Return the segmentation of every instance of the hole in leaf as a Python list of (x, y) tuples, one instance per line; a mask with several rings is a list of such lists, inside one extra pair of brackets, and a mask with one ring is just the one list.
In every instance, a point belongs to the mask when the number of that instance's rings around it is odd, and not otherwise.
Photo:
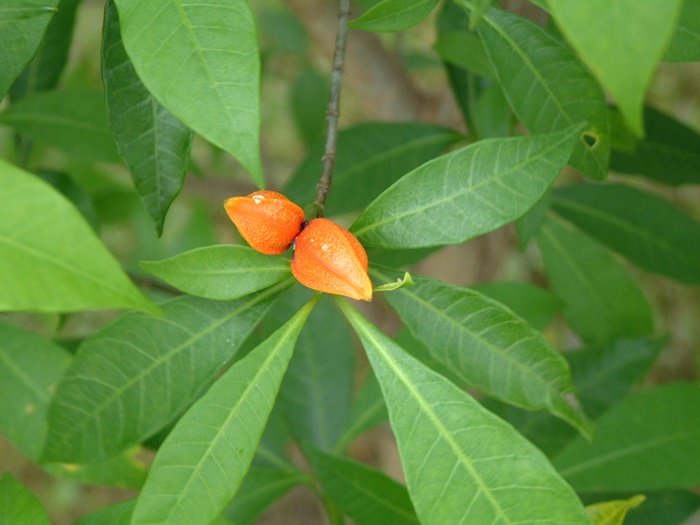
[(584, 132), (581, 137), (586, 144), (586, 146), (590, 149), (594, 148), (596, 145), (598, 141), (598, 137), (595, 135), (589, 132)]

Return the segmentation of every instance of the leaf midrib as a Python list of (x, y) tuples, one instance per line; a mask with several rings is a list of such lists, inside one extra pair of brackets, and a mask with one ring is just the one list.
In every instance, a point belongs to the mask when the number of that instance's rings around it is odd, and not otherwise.
[[(395, 376), (402, 382), (409, 393), (416, 401), (421, 409), (456, 456), (465, 467), (497, 514), (503, 519), (505, 524), (513, 524), (483, 480), (480, 476), (469, 458), (464, 452), (448, 430), (433, 411), (430, 403), (415, 389), (413, 384), (405, 374), (403, 369), (391, 357), (387, 352), (380, 350), (382, 346), (380, 341), (376, 339), (367, 326), (356, 319), (355, 325), (372, 343), (379, 356), (393, 371)], [(353, 312), (353, 316), (360, 315)]]
[[(244, 390), (229, 414), (210, 441), (208, 446), (198, 462), (194, 466), (186, 484), (178, 493), (164, 523), (170, 523), (170, 519), (178, 508), (182, 508), (182, 501), (186, 499), (195, 479), (204, 479), (200, 474), (201, 469), (210, 457), (214, 457), (212, 451), (218, 444), (221, 439), (225, 439), (226, 431), (233, 420), (237, 418), (242, 407), (246, 405), (249, 398), (254, 390), (258, 389), (258, 385), (269, 372), (269, 364), (278, 358), (278, 354), (289, 343), (287, 339), (305, 320), (305, 316), (298, 316), (293, 323), (289, 323), (277, 343), (269, 353), (254, 376), (248, 382)], [(310, 310), (307, 305), (307, 315)]]
[[(272, 287), (251, 301), (234, 310), (207, 327), (206, 329), (195, 334), (187, 340), (164, 355), (152, 361), (150, 365), (146, 367), (119, 387), (93, 410), (80, 420), (72, 425), (71, 431), (63, 436), (63, 441), (71, 441), (72, 436), (78, 434), (81, 429), (91, 421), (99, 421), (97, 416), (101, 413), (127, 390), (136, 384), (142, 382), (144, 377), (150, 374), (157, 368), (168, 363), (172, 358), (234, 317), (249, 310), (275, 293), (286, 285), (287, 281), (283, 281), (280, 285)], [(76, 408), (71, 405), (63, 405), (70, 408)]]
[[(515, 368), (519, 369), (525, 373), (524, 375), (531, 377), (535, 381), (545, 387), (546, 391), (558, 398), (561, 398), (561, 392), (554, 388), (552, 384), (529, 368), (525, 367), (522, 363), (512, 360), (512, 358), (495, 346), (470, 330), (457, 320), (449, 316), (442, 310), (434, 306), (425, 299), (410, 291), (409, 289), (403, 288), (398, 292), (413, 297), (417, 303), (430, 310), (439, 317), (440, 317), (472, 339), (485, 346), (495, 354), (500, 355)], [(467, 378), (462, 376), (460, 372), (453, 369), (452, 371), (458, 374), (469, 383), (474, 384)], [(544, 407), (553, 408), (550, 403), (545, 403)], [(375, 269), (373, 273), (380, 274)], [(508, 400), (508, 402), (513, 402), (513, 400)]]
[[(498, 182), (504, 177), (512, 173), (521, 169), (531, 163), (535, 162), (563, 143), (570, 139), (572, 133), (570, 132), (563, 136), (563, 138), (552, 144), (547, 146), (535, 155), (526, 155), (522, 161), (501, 172), (494, 175), (475, 184), (470, 185), (460, 191), (452, 192), (447, 196), (431, 201), (424, 205), (410, 209), (402, 213), (393, 214), (382, 220), (373, 221), (363, 228), (352, 231), (358, 237), (378, 229), (383, 226), (412, 215), (416, 215), (432, 208), (438, 207), (467, 195), (487, 185)], [(447, 157), (441, 156), (428, 163), (429, 164), (436, 162), (444, 162)], [(485, 142), (491, 142), (488, 140), (481, 142), (481, 148), (485, 147)], [(372, 206), (369, 206), (366, 211), (371, 210)], [(448, 162), (451, 162), (452, 158), (448, 158)], [(531, 148), (532, 144), (530, 144), (527, 151)], [(469, 152), (474, 156), (475, 152)], [(454, 153), (456, 154), (461, 150), (458, 150)], [(513, 139), (512, 142), (519, 139)], [(472, 147), (480, 147), (476, 145)]]

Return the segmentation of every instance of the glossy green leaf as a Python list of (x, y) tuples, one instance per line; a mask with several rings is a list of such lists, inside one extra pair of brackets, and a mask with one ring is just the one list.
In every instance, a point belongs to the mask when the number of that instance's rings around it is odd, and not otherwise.
[(692, 0), (685, 0), (682, 6), (680, 15), (671, 41), (663, 59), (667, 61), (679, 62), (684, 61), (700, 61), (700, 3)]
[(50, 21), (36, 55), (11, 87), (10, 93), (11, 99), (16, 100), (32, 92), (53, 89), (57, 84), (67, 62), (71, 44), (77, 9), (81, 0), (59, 0), (57, 9)]
[(383, 473), (357, 462), (326, 454), (310, 446), (304, 446), (303, 450), (317, 475), (325, 495), (345, 514), (358, 523), (365, 525), (398, 525), (419, 524), (406, 488)]
[[(641, 338), (639, 339), (621, 339), (607, 345), (568, 351), (563, 353), (569, 363), (575, 388), (582, 407), (591, 418), (596, 418), (640, 384), (667, 344), (666, 338), (651, 339)], [(491, 399), (484, 400), (485, 406), (517, 428), (522, 434), (550, 457), (566, 446), (575, 436), (575, 431), (547, 413), (526, 411)]]
[(334, 449), (334, 453), (338, 454), (344, 452), (353, 440), (365, 432), (388, 420), (388, 416), (386, 406), (378, 383), (374, 374), (370, 372), (362, 385), (356, 394), (352, 404), (346, 427), (342, 435)]
[(71, 358), (63, 348), (31, 332), (9, 324), (0, 323), (0, 404), (3, 408), (0, 412), (0, 432), (26, 456), (35, 461), (40, 457), (47, 431), (47, 416), (52, 390), (70, 364)]
[(463, 389), (471, 388), (471, 384), (459, 370), (455, 371), (441, 360), (420, 340), (411, 333), (408, 328), (404, 326), (393, 337), (394, 341), (404, 350), (429, 368), (451, 381), (456, 385)]
[(83, 342), (73, 364), (60, 383), (49, 416), (49, 437), (43, 460), (70, 462), (94, 462), (109, 457), (150, 436), (182, 412), (235, 354), (240, 346), (260, 320), (284, 286), (279, 286), (233, 302), (210, 301), (186, 296), (163, 303), (164, 318), (132, 313), (126, 314), (97, 332)]
[(156, 100), (141, 82), (122, 44), (117, 8), (112, 0), (106, 4), (102, 49), (102, 75), (106, 93), (107, 106), (111, 129), (123, 160), (129, 170), (136, 189), (148, 213), (154, 221), (158, 235), (162, 234), (163, 224), (169, 207), (182, 188), (188, 163), (193, 133)]
[(523, 137), (485, 140), (451, 152), (426, 163), (404, 176), (370, 204), (352, 226), (351, 230), (365, 246), (378, 246), (392, 248), (414, 248), (461, 243), (511, 222), (527, 211), (542, 195), (557, 176), (566, 163), (582, 129), (578, 126), (561, 132)]
[(605, 185), (579, 184), (559, 188), (553, 193), (552, 206), (555, 211), (582, 230), (645, 270), (666, 275), (687, 284), (700, 285), (700, 224), (663, 199), (626, 185)]
[(612, 3), (607, 0), (547, 0), (546, 4), (557, 25), (574, 49), (616, 101), (632, 130), (639, 136), (643, 135), (642, 107), (645, 94), (653, 73), (671, 38), (683, 0), (623, 0)]
[(220, 513), (237, 491), (247, 472), (273, 406), (297, 338), (316, 301), (312, 300), (281, 328), (219, 378), (204, 396), (193, 405), (177, 424), (160, 449), (134, 511), (132, 525), (159, 523), (191, 525), (208, 524)]
[(47, 184), (31, 174), (0, 160), (0, 273), (3, 277), (3, 284), (0, 288), (0, 310), (22, 310), (52, 312), (66, 312), (89, 309), (120, 308), (135, 308), (156, 313), (159, 309), (141, 294), (123, 272), (117, 262), (78, 211), (68, 200)]
[(383, 391), (411, 497), (420, 522), (425, 525), (444, 525), (448, 523), (503, 523), (518, 524), (548, 522), (571, 525), (590, 524), (575, 493), (557, 474), (542, 453), (522, 437), (511, 427), (485, 409), (469, 395), (407, 354), (403, 350), (355, 311), (346, 301), (340, 300), (343, 310), (360, 337)]
[(308, 474), (296, 471), (284, 471), (260, 468), (253, 466), (249, 470), (234, 498), (225, 509), (224, 515), (230, 519), (237, 525), (246, 525), (250, 523), (268, 507), (296, 486), (302, 483), (308, 483), (312, 477)]
[(383, 0), (369, 9), (359, 17), (348, 24), (350, 28), (371, 31), (395, 32), (412, 27), (428, 16), (439, 0)]
[[(42, 0), (39, 7), (51, 7), (52, 11), (45, 11), (42, 15), (25, 18), (0, 18), (0, 99), (2, 99), (13, 83), (33, 57), (39, 46), (45, 31), (58, 4), (58, 0)], [(37, 2), (22, 0), (2, 7), (11, 11), (9, 16), (13, 16), (14, 9), (33, 9), (37, 7)]]
[(590, 343), (605, 343), (621, 337), (635, 337), (648, 335), (654, 330), (651, 308), (643, 292), (627, 271), (609, 251), (589, 237), (567, 227), (552, 219), (547, 219), (541, 226), (536, 238), (553, 291), (564, 303), (563, 312), (571, 328)]
[(124, 46), (140, 79), (161, 104), (188, 126), (208, 140), (233, 155), (250, 173), (259, 186), (264, 186), (259, 147), (260, 109), (260, 60), (258, 54), (257, 32), (252, 10), (245, 0), (213, 0), (205, 5), (195, 0), (169, 1), (114, 0), (118, 8)]
[(9, 472), (5, 472), (0, 479), (0, 525), (50, 525), (50, 521), (48, 516), (37, 497), (12, 476)]
[(131, 518), (136, 501), (134, 498), (104, 507), (92, 513), (77, 520), (73, 525), (130, 525)]
[(30, 94), (11, 105), (0, 114), (0, 124), (8, 125), (38, 142), (61, 150), (68, 155), (77, 157), (82, 160), (115, 163), (119, 162), (120, 158), (108, 124), (104, 97), (103, 93), (83, 88), (71, 88), (60, 91), (49, 91)]
[(554, 459), (554, 464), (561, 475), (571, 483), (574, 488), (583, 491), (642, 491), (692, 487), (700, 484), (700, 385), (677, 383), (657, 387), (625, 398), (604, 414), (596, 423), (596, 439), (590, 444), (577, 438)]
[(614, 149), (611, 156), (611, 169), (621, 173), (642, 175), (662, 183), (671, 185), (700, 184), (700, 136), (696, 131), (670, 116), (648, 106), (644, 109), (644, 115), (646, 134), (644, 138), (633, 142), (629, 150), (621, 148)]
[[(362, 123), (339, 132), (332, 189), (326, 205), (326, 215), (339, 214), (359, 210), (407, 172), (438, 155), (463, 138), (460, 134), (446, 128), (413, 122), (405, 123)], [(315, 199), (315, 186), (318, 181), (320, 170), (320, 162), (324, 149), (324, 140), (319, 139), (283, 191), (288, 198), (302, 205)]]
[(443, 60), (487, 79), (495, 79), (495, 74), (482, 43), (479, 37), (475, 33), (462, 30), (454, 30), (442, 32), (434, 46), (435, 50)]
[[(331, 451), (337, 443), (345, 427), (350, 411), (352, 396), (355, 365), (355, 350), (351, 332), (342, 316), (329, 298), (325, 298), (310, 316), (300, 335), (280, 392), (280, 399), (290, 432), (297, 441), (307, 441), (323, 451)], [(297, 311), (297, 307), (286, 310)]]
[(495, 300), (505, 305), (518, 315), (536, 328), (541, 331), (547, 326), (556, 313), (560, 311), (562, 305), (559, 299), (550, 292), (537, 286), (528, 283), (514, 282), (496, 282), (480, 284), (470, 288)]
[(619, 500), (603, 502), (586, 506), (586, 510), (595, 525), (622, 525), (629, 510), (639, 507), (645, 500), (645, 495), (638, 495), (626, 500)]
[[(563, 357), (553, 348), (541, 334), (505, 306), (471, 289), (458, 287), (433, 279), (414, 276), (415, 286), (401, 289), (386, 295), (387, 302), (394, 308), (413, 335), (425, 345), (433, 357), (468, 384), (504, 401), (528, 409), (546, 409), (574, 426), (589, 437), (592, 429), (584, 416), (569, 403), (573, 390), (569, 368)], [(385, 276), (388, 272), (383, 270), (372, 274)]]
[(201, 297), (219, 300), (227, 300), (239, 298), (287, 279), (292, 275), (289, 262), (285, 257), (264, 255), (248, 247), (237, 245), (216, 245), (193, 249), (161, 261), (141, 261), (141, 267), (145, 270), (184, 292)]
[[(588, 122), (584, 132), (577, 142), (569, 163), (590, 178), (601, 179), (606, 178), (610, 151), (610, 134), (607, 106), (603, 90), (588, 70), (568, 47), (536, 24), (521, 17), (501, 10), (494, 9), (489, 11), (477, 29), (501, 86), (515, 113), (527, 128), (534, 133), (544, 133), (560, 130), (579, 122)], [(586, 141), (595, 141), (595, 145), (589, 146)]]

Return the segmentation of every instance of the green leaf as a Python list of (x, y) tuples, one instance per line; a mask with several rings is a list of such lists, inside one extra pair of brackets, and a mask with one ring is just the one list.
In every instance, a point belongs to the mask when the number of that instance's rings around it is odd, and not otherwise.
[(366, 248), (369, 260), (375, 264), (395, 268), (403, 268), (412, 266), (440, 250), (442, 246), (424, 248), (396, 250), (377, 248)]
[(186, 293), (205, 298), (220, 300), (229, 300), (239, 298), (287, 279), (291, 276), (289, 261), (283, 257), (264, 255), (248, 247), (236, 245), (217, 245), (198, 248), (184, 252), (170, 258), (158, 261), (144, 261), (140, 263), (143, 269)]
[(562, 305), (559, 299), (550, 292), (532, 284), (520, 282), (491, 282), (469, 287), (475, 291), (481, 293), (507, 306), (516, 314), (541, 331), (545, 329), (556, 313), (560, 311)]
[(98, 216), (92, 199), (72, 177), (63, 172), (46, 169), (36, 170), (36, 175), (49, 184), (67, 198), (80, 212), (96, 233), (99, 233), (100, 226)]
[[(286, 425), (286, 421), (278, 402), (274, 408), (268, 419), (267, 425), (260, 442), (254, 460), (254, 465), (263, 468), (278, 470), (288, 472), (295, 471), (295, 467), (291, 462), (287, 454), (287, 448), (291, 439), (289, 431)], [(260, 338), (262, 342), (266, 338)]]
[(595, 525), (622, 525), (626, 515), (629, 510), (639, 507), (646, 499), (644, 495), (638, 495), (626, 500), (618, 500), (598, 503), (586, 506), (586, 511)]
[[(611, 406), (625, 396), (640, 383), (666, 345), (667, 338), (641, 339), (620, 339), (605, 346), (599, 346), (564, 352), (571, 369), (573, 382), (581, 404), (586, 413), (592, 418), (596, 418)], [(576, 436), (574, 430), (543, 411), (535, 413), (510, 406), (492, 399), (486, 399), (484, 405), (518, 429), (522, 434), (550, 457), (558, 452)]]
[[(342, 316), (329, 299), (325, 298), (310, 316), (300, 335), (280, 392), (280, 399), (290, 433), (298, 442), (307, 441), (323, 451), (331, 451), (337, 443), (345, 427), (351, 405), (355, 364), (355, 351), (351, 332)], [(297, 311), (297, 306), (286, 311)]]
[(682, 4), (682, 0), (623, 0), (612, 3), (607, 0), (591, 0), (584, 2), (577, 0), (547, 0), (547, 6), (557, 25), (574, 49), (616, 101), (632, 130), (638, 136), (643, 136), (642, 106), (645, 94), (653, 73), (671, 38)]
[(549, 522), (561, 524), (590, 524), (575, 493), (558, 475), (541, 452), (523, 438), (511, 427), (485, 409), (469, 395), (410, 356), (366, 320), (343, 300), (338, 300), (348, 319), (358, 333), (381, 386), (388, 408), (410, 494), (420, 522), (426, 525), (444, 525), (448, 523), (526, 523)]
[[(332, 190), (326, 205), (326, 215), (340, 214), (358, 210), (362, 208), (405, 173), (438, 155), (463, 138), (460, 134), (446, 128), (413, 122), (405, 123), (364, 123), (339, 131)], [(285, 196), (298, 203), (312, 202), (315, 197), (315, 186), (318, 180), (325, 139), (319, 138), (284, 190)]]
[(50, 525), (49, 517), (43, 508), (38, 498), (13, 477), (9, 472), (5, 472), (0, 479), (0, 525)]
[(350, 229), (364, 245), (394, 248), (414, 248), (461, 243), (513, 221), (527, 211), (544, 193), (566, 163), (582, 128), (578, 126), (561, 132), (523, 137), (484, 140), (449, 153), (426, 163), (404, 176), (370, 204)]
[(370, 370), (367, 377), (355, 396), (348, 419), (346, 428), (334, 449), (334, 453), (343, 453), (354, 439), (369, 430), (386, 421), (388, 417), (386, 406), (378, 383), (374, 375)]
[(326, 454), (309, 445), (303, 447), (304, 452), (317, 475), (326, 496), (338, 506), (341, 511), (355, 521), (364, 525), (394, 525), (419, 524), (406, 488), (383, 473), (357, 462)]
[(302, 483), (307, 483), (312, 479), (309, 474), (296, 471), (283, 471), (261, 468), (253, 466), (249, 470), (233, 500), (229, 503), (223, 514), (230, 519), (237, 525), (246, 525), (250, 523), (268, 507), (296, 486)]
[(155, 99), (153, 95), (143, 86), (122, 44), (117, 8), (112, 0), (106, 4), (102, 49), (102, 74), (106, 92), (107, 106), (112, 131), (122, 158), (130, 173), (137, 191), (147, 211), (154, 221), (158, 235), (162, 234), (163, 225), (168, 209), (182, 187), (188, 165), (193, 133)]
[(104, 507), (84, 517), (77, 520), (73, 525), (130, 525), (131, 518), (136, 501), (134, 498)]
[(253, 12), (245, 0), (214, 0), (204, 5), (195, 0), (154, 0), (145, 3), (139, 0), (115, 0), (119, 13), (123, 43), (140, 79), (157, 100), (184, 123), (208, 140), (233, 155), (250, 173), (259, 186), (264, 186), (259, 147), (260, 109), (260, 64), (256, 30)]
[[(397, 312), (412, 334), (426, 346), (434, 358), (468, 384), (511, 404), (532, 410), (545, 408), (589, 436), (591, 432), (590, 423), (569, 402), (573, 388), (569, 369), (565, 360), (540, 333), (506, 307), (472, 290), (447, 284), (438, 280), (414, 276), (415, 287), (405, 288), (386, 295), (387, 301)], [(389, 272), (381, 271), (372, 273), (384, 276)]]
[(292, 354), (296, 340), (317, 299), (318, 295), (281, 328), (218, 379), (205, 395), (191, 407), (168, 436), (157, 454), (145, 486), (137, 502), (132, 524), (161, 523), (190, 525), (207, 524), (220, 513), (238, 489), (250, 465)]
[(0, 413), (0, 430), (27, 458), (37, 461), (41, 453), (47, 433), (47, 416), (52, 390), (70, 364), (71, 358), (63, 348), (31, 332), (9, 324), (0, 323), (0, 404), (4, 408)]
[[(12, 84), (35, 54), (40, 44), (45, 31), (58, 4), (58, 0), (48, 0), (40, 2), (40, 7), (50, 7), (52, 11), (46, 11), (41, 15), (18, 19), (0, 18), (0, 101), (4, 96)], [(12, 6), (3, 6), (3, 9), (31, 9), (37, 7), (37, 3), (25, 0), (19, 3), (14, 1)]]
[(462, 30), (443, 31), (439, 36), (437, 41), (434, 46), (435, 50), (443, 60), (487, 79), (495, 79), (495, 74), (480, 38), (475, 33)]
[(323, 136), (326, 120), (326, 109), (329, 90), (329, 83), (327, 77), (312, 67), (302, 70), (292, 86), (291, 105), (297, 130), (305, 144), (309, 146), (314, 145)]
[(349, 22), (348, 26), (354, 29), (371, 31), (396, 32), (414, 26), (427, 17), (437, 4), (439, 0), (384, 0), (369, 9), (358, 18)]
[(0, 114), (0, 124), (11, 126), (16, 130), (41, 143), (61, 150), (68, 155), (76, 157), (84, 161), (98, 161), (112, 163), (120, 163), (120, 158), (108, 124), (104, 96), (99, 92), (82, 88), (71, 88), (60, 91), (49, 91), (30, 94), (11, 105)]
[(686, 284), (700, 285), (700, 224), (666, 201), (651, 194), (623, 185), (606, 185), (578, 184), (559, 188), (553, 193), (552, 204), (555, 211), (585, 232), (647, 271), (666, 275)]
[(147, 438), (169, 422), (191, 403), (233, 356), (285, 286), (279, 286), (233, 302), (210, 301), (186, 296), (163, 303), (164, 318), (134, 313), (124, 315), (86, 339), (80, 347), (73, 364), (60, 383), (49, 416), (49, 437), (43, 459), (66, 462), (94, 462), (111, 456)]
[(677, 62), (696, 61), (700, 61), (700, 3), (692, 0), (687, 0), (683, 2), (680, 14), (673, 37), (665, 54), (662, 60)]
[(119, 265), (74, 206), (54, 189), (36, 177), (0, 160), (0, 273), (3, 277), (3, 284), (0, 288), (0, 310), (23, 310), (49, 312), (66, 312), (90, 309), (119, 308), (134, 308), (154, 312), (160, 311), (132, 283), (123, 272)]
[(546, 217), (550, 211), (551, 199), (551, 187), (523, 216), (516, 220), (515, 224), (518, 235), (518, 242), (520, 250), (524, 251), (538, 230), (542, 222)]
[[(52, 89), (56, 86), (67, 62), (75, 23), (76, 13), (80, 0), (59, 0), (57, 9), (50, 22), (35, 56), (11, 87), (10, 95), (13, 100), (21, 98), (28, 93)], [(35, 14), (46, 13), (46, 7), (38, 7)], [(47, 5), (47, 1), (40, 0), (36, 3)]]
[[(534, 133), (546, 133), (564, 129), (578, 122), (588, 122), (587, 126), (576, 144), (569, 164), (592, 179), (605, 179), (607, 173), (610, 150), (610, 132), (607, 107), (604, 92), (591, 74), (570, 49), (535, 23), (505, 11), (491, 9), (477, 29), (501, 86), (515, 113), (527, 128)], [(595, 141), (592, 147), (586, 143)]]
[(142, 450), (139, 446), (133, 448), (99, 463), (79, 464), (52, 463), (42, 465), (43, 470), (57, 477), (83, 484), (108, 486), (126, 489), (139, 490), (145, 482), (147, 470), (142, 458)]
[(57, 10), (57, 8), (51, 5), (46, 5), (50, 2), (43, 1), (37, 2), (24, 1), (24, 5), (12, 6), (0, 6), (0, 21), (14, 20), (30, 18), (50, 14), (54, 14)]
[(633, 142), (632, 147), (627, 150), (620, 148), (613, 150), (611, 158), (611, 169), (620, 173), (641, 175), (662, 183), (676, 186), (686, 184), (700, 184), (700, 135), (694, 130), (668, 115), (647, 106), (644, 111), (646, 133), (645, 138)]
[(577, 438), (554, 459), (554, 464), (559, 472), (579, 491), (641, 491), (692, 487), (700, 483), (700, 385), (678, 383), (658, 387), (630, 396), (619, 402), (596, 421), (596, 440), (589, 444)]
[(657, 337), (655, 338), (621, 339), (604, 346), (594, 346), (578, 350), (568, 351), (563, 354), (569, 363), (579, 398), (585, 410), (591, 417), (596, 418), (631, 392), (634, 387), (640, 384), (668, 343), (668, 337)]
[(635, 337), (648, 335), (654, 330), (651, 308), (643, 292), (627, 271), (610, 252), (589, 237), (567, 227), (552, 219), (548, 219), (542, 223), (536, 237), (553, 290), (564, 303), (564, 314), (571, 328), (589, 342), (603, 344), (621, 337)]
[[(676, 490), (674, 491), (654, 491), (645, 493), (646, 499), (643, 505), (630, 511), (626, 517), (625, 525), (657, 525), (661, 524), (676, 525), (688, 524), (687, 519), (695, 512), (700, 509), (700, 496), (686, 490)], [(629, 493), (586, 493), (583, 497), (595, 502), (604, 499), (625, 498), (633, 495)]]

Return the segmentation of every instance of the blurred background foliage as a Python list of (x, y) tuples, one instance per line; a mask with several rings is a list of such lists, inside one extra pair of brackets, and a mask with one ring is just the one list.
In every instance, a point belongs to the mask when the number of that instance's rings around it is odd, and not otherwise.
[[(183, 190), (170, 209), (160, 239), (141, 204), (125, 168), (103, 164), (85, 164), (54, 149), (34, 144), (28, 156), (10, 128), (0, 126), (0, 155), (30, 170), (46, 169), (42, 176), (72, 198), (135, 280), (153, 297), (169, 296), (171, 292), (139, 268), (138, 261), (165, 258), (198, 246), (241, 241), (221, 206), (227, 197), (250, 193), (256, 187), (243, 169), (228, 155), (195, 136), (191, 164)], [(259, 25), (262, 62), (262, 157), (268, 188), (281, 189), (306, 157), (309, 148), (323, 139), (336, 6), (331, 0), (251, 0)], [(437, 10), (425, 21), (410, 30), (389, 34), (373, 34), (351, 30), (341, 107), (340, 127), (373, 120), (419, 120), (466, 132), (439, 55), (435, 52)], [(539, 255), (532, 245), (521, 252), (514, 229), (509, 226), (462, 245), (443, 248), (411, 268), (414, 273), (434, 276), (455, 284), (468, 285), (500, 280), (545, 284)], [(646, 382), (655, 384), (677, 379), (697, 379), (700, 362), (700, 291), (627, 265), (653, 304), (659, 333), (672, 333), (671, 340)], [(51, 478), (26, 461), (5, 441), (0, 439), (0, 471), (11, 470), (38, 495), (57, 525), (72, 523), (78, 516), (133, 494), (128, 491), (83, 486), (63, 478)], [(68, 62), (59, 82), (59, 88), (80, 87), (101, 91), (100, 50), (104, 3), (100, 0), (83, 0), (78, 6), (75, 29)], [(700, 129), (700, 63), (661, 63), (649, 91), (648, 104), (671, 115), (693, 128)], [(112, 312), (83, 312), (67, 316), (2, 314), (6, 317), (64, 341), (68, 348), (116, 315)], [(359, 441), (353, 454), (393, 475), (400, 476), (398, 457), (387, 427), (373, 431)], [(322, 513), (304, 489), (296, 489), (258, 523), (297, 523), (311, 524), (321, 520)], [(643, 178), (625, 177), (625, 182), (661, 195), (700, 221), (700, 187), (669, 188)], [(379, 326), (392, 334), (399, 324), (381, 298), (365, 308)], [(503, 1), (502, 6), (545, 24), (543, 12), (524, 0)], [(569, 347), (576, 342), (556, 319), (544, 332), (558, 347)], [(377, 0), (355, 0), (355, 14), (374, 4)], [(354, 216), (335, 218), (348, 227)], [(574, 180), (579, 176), (572, 172), (563, 176)], [(329, 202), (343, 195), (330, 195)]]

